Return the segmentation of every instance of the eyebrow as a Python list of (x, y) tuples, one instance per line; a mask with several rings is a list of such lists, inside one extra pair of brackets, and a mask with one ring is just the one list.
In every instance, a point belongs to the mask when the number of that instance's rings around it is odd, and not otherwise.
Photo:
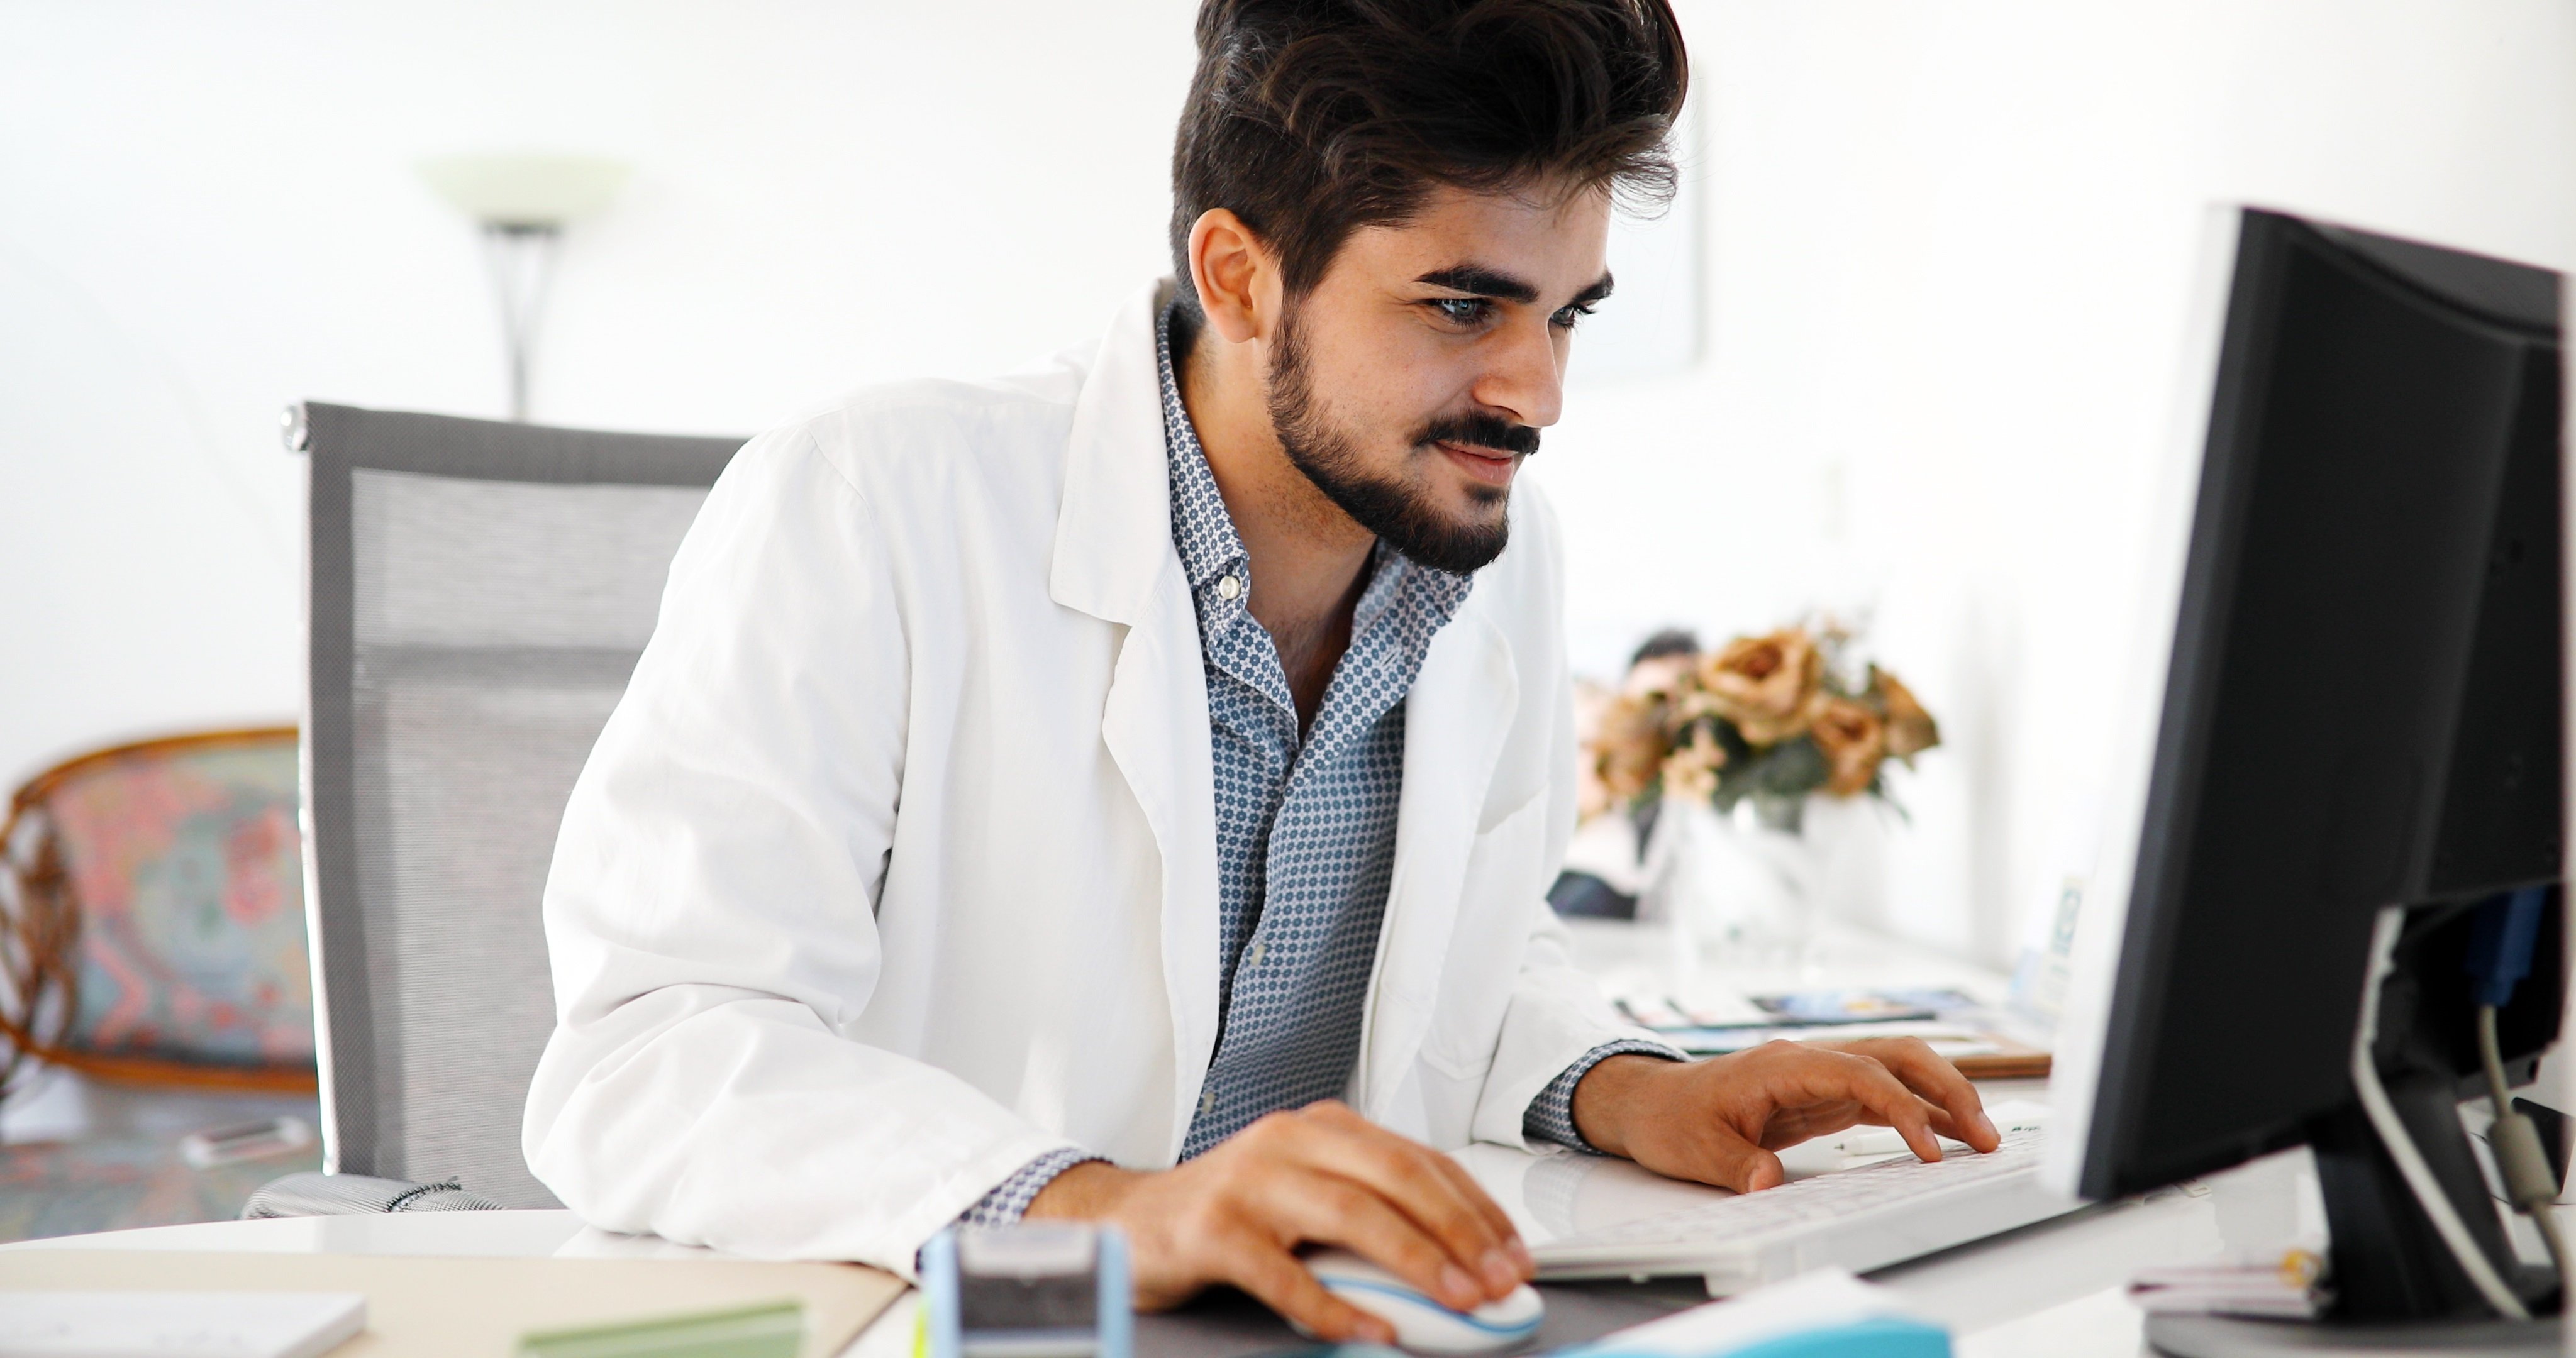
[[(1526, 304), (1537, 300), (1540, 292), (1536, 285), (1515, 275), (1483, 265), (1465, 263), (1432, 271), (1417, 277), (1416, 283), (1473, 295)], [(1607, 271), (1570, 301), (1572, 305), (1588, 305), (1608, 296), (1613, 291), (1613, 278)]]
[(1490, 267), (1469, 263), (1435, 270), (1418, 277), (1416, 283), (1444, 288), (1473, 295), (1523, 303), (1534, 302), (1539, 296), (1537, 287), (1526, 280)]

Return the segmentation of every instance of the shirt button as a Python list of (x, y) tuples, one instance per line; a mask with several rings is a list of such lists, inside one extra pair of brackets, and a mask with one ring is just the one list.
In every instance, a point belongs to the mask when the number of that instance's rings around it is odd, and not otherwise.
[(1217, 583), (1217, 592), (1222, 599), (1232, 601), (1240, 597), (1243, 592), (1242, 582), (1236, 575), (1228, 574), (1221, 577)]
[(1199, 1102), (1199, 1111), (1202, 1116), (1208, 1114), (1212, 1111), (1216, 1098), (1213, 1088), (1203, 1092), (1202, 1098)]
[(1266, 944), (1261, 942), (1255, 942), (1246, 955), (1245, 961), (1247, 966), (1254, 967), (1260, 966), (1266, 953)]

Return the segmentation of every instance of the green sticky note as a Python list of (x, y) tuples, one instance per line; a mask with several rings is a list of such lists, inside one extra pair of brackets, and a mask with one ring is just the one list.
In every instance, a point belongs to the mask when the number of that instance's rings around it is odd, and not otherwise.
[(797, 1358), (804, 1331), (803, 1303), (793, 1298), (746, 1306), (601, 1325), (529, 1333), (520, 1339), (516, 1358)]

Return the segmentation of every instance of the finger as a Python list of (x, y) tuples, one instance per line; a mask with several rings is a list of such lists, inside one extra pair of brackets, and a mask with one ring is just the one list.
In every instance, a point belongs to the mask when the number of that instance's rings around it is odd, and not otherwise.
[[(1924, 1102), (1917, 1099), (1917, 1108), (1934, 1137), (1945, 1145), (1948, 1141), (1969, 1142), (1969, 1137), (1958, 1127), (1950, 1113), (1937, 1105)], [(1853, 1120), (1859, 1125), (1886, 1126), (1899, 1131), (1887, 1118), (1873, 1112)]]
[(1469, 1311), (1489, 1300), (1485, 1286), (1452, 1258), (1443, 1245), (1366, 1185), (1312, 1171), (1280, 1176), (1267, 1186), (1267, 1214), (1301, 1238), (1346, 1247), (1393, 1272), (1453, 1310)]
[(1944, 1114), (1934, 1119), (1937, 1129), (1987, 1153), (2000, 1146), (2000, 1136), (1983, 1110), (1981, 1097), (1974, 1085), (1952, 1064), (1920, 1039), (1880, 1039), (1854, 1045), (1855, 1052), (1881, 1061), (1909, 1088)]
[(1294, 1256), (1249, 1232), (1228, 1239), (1217, 1264), (1220, 1273), (1283, 1317), (1328, 1341), (1365, 1340), (1378, 1343), (1393, 1343), (1394, 1328), (1383, 1319), (1355, 1308), (1329, 1292)]
[(1504, 1236), (1488, 1223), (1503, 1214), (1470, 1179), (1449, 1177), (1435, 1162), (1446, 1157), (1368, 1122), (1336, 1103), (1310, 1109), (1315, 1135), (1299, 1138), (1299, 1156), (1310, 1166), (1367, 1186), (1416, 1222), (1473, 1276), (1486, 1277), (1490, 1294), (1499, 1297), (1519, 1281), (1516, 1276), (1496, 1287), (1501, 1275), (1491, 1273), (1489, 1255), (1508, 1261)]
[(1938, 1135), (1948, 1141), (1964, 1142), (1973, 1150), (1992, 1150), (1993, 1146), (1981, 1146), (1977, 1143), (1984, 1137), (1984, 1131), (1974, 1122), (1962, 1123), (1953, 1112), (1936, 1104), (1926, 1105), (1928, 1123)]
[(1488, 1258), (1485, 1271), (1488, 1281), (1502, 1286), (1505, 1291), (1534, 1276), (1534, 1260), (1508, 1215), (1454, 1158), (1444, 1153), (1433, 1151), (1429, 1160), (1473, 1206), (1479, 1205), (1488, 1226), (1501, 1240), (1507, 1271), (1497, 1275), (1494, 1259)]
[(1884, 1125), (1868, 1109), (1853, 1100), (1839, 1099), (1828, 1103), (1775, 1108), (1762, 1128), (1759, 1143), (1767, 1149), (1781, 1150), (1820, 1136), (1830, 1135), (1858, 1125)]
[(1865, 1056), (1837, 1053), (1842, 1058), (1835, 1071), (1846, 1081), (1840, 1095), (1858, 1100), (1875, 1119), (1898, 1131), (1911, 1150), (1924, 1162), (1937, 1162), (1944, 1156), (1931, 1120), (1936, 1109), (1906, 1088), (1884, 1064)]
[(1982, 1153), (1991, 1153), (2001, 1146), (2000, 1133), (1984, 1109), (1980, 1091), (1951, 1062), (1930, 1051), (1927, 1047), (1917, 1059), (1933, 1072), (1921, 1086), (1908, 1077), (1907, 1083), (1946, 1111), (1955, 1128), (1954, 1135)]
[(1774, 1052), (1768, 1043), (1754, 1052), (1768, 1054), (1772, 1064), (1785, 1065), (1785, 1074), (1766, 1081), (1774, 1108), (1786, 1114), (1848, 1100), (1859, 1103), (1864, 1113), (1858, 1120), (1892, 1127), (1920, 1159), (1937, 1162), (1942, 1154), (1931, 1123), (1934, 1109), (1910, 1091), (1880, 1061), (1834, 1046), (1801, 1046)]
[(1742, 1193), (1754, 1192), (1780, 1185), (1786, 1178), (1784, 1168), (1776, 1155), (1721, 1125), (1714, 1129), (1713, 1142), (1706, 1150), (1707, 1164), (1706, 1182)]

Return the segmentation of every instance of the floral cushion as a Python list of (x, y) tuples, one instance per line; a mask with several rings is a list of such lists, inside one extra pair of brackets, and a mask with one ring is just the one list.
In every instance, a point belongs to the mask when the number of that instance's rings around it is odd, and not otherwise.
[(77, 968), (79, 1001), (65, 1048), (101, 1054), (249, 1066), (308, 1064), (314, 1055), (312, 990), (307, 962), (297, 810), (297, 750), (291, 732), (261, 738), (145, 746), (86, 763), (50, 790), (46, 808), (82, 919)]

